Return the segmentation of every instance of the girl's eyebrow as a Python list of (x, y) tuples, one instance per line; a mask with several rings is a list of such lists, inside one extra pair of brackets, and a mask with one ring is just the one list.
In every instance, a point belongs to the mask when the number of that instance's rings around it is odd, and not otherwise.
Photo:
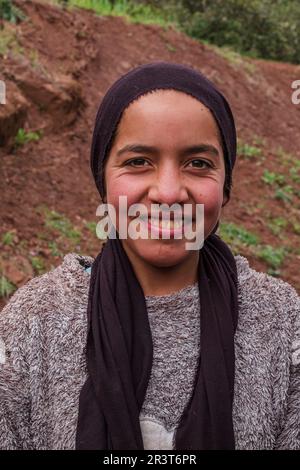
[[(209, 153), (212, 157), (220, 157), (218, 149), (214, 146), (210, 144), (206, 144), (202, 143), (204, 144), (193, 145), (180, 150), (179, 154), (182, 156), (192, 155), (204, 153)], [(126, 152), (137, 153), (159, 154), (159, 150), (157, 147), (138, 144), (129, 144), (117, 151), (117, 157)]]
[(124, 153), (128, 152), (137, 153), (143, 153), (154, 154), (159, 152), (159, 151), (156, 147), (152, 146), (143, 145), (139, 144), (130, 144), (126, 145), (117, 152), (117, 156), (119, 156)]

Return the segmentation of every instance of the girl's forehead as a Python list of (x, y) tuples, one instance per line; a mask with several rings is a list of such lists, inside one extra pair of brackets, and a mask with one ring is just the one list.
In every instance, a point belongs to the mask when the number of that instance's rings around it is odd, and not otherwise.
[[(157, 133), (164, 129), (165, 132), (174, 132), (189, 136), (194, 133), (203, 135), (208, 133), (213, 134), (219, 137), (219, 133), (218, 126), (210, 110), (199, 100), (183, 92), (175, 90), (156, 90), (141, 96), (128, 106), (122, 116), (118, 126), (118, 134), (124, 136), (130, 134), (135, 135), (146, 132), (149, 136), (152, 132)], [(168, 136), (164, 135), (165, 139)]]
[(129, 104), (129, 105), (124, 111), (125, 113), (131, 110), (142, 110), (145, 108), (152, 106), (160, 107), (162, 108), (167, 105), (178, 106), (192, 106), (198, 109), (206, 110), (209, 112), (208, 108), (199, 100), (193, 96), (182, 91), (173, 89), (159, 89), (155, 90), (152, 90), (140, 96)]

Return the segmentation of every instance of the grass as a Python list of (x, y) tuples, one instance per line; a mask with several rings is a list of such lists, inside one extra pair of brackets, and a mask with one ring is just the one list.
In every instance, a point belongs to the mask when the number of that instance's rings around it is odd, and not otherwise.
[(293, 187), (288, 185), (281, 188), (276, 189), (275, 194), (275, 198), (284, 202), (292, 202), (293, 198), (294, 189), (292, 188)]
[(284, 175), (279, 174), (274, 172), (270, 172), (270, 171), (266, 169), (263, 174), (262, 179), (261, 177), (262, 181), (269, 185), (282, 185), (285, 183), (285, 179)]
[[(295, 200), (294, 197), (300, 198), (300, 191), (299, 187), (300, 181), (300, 160), (296, 158), (293, 155), (286, 152), (280, 147), (276, 150), (275, 154), (280, 160), (279, 165), (289, 166), (289, 173), (285, 175), (265, 169), (261, 177), (261, 179), (265, 184), (274, 188), (274, 198), (287, 204), (294, 203), (296, 208), (300, 208), (300, 201)], [(264, 139), (258, 136), (254, 136), (251, 140), (251, 144), (245, 142), (241, 139), (238, 139), (237, 150), (238, 155), (249, 160), (256, 160), (256, 165), (260, 165), (265, 159), (261, 148), (265, 143)]]
[[(99, 222), (95, 222), (93, 221), (91, 222), (87, 222), (85, 225), (92, 234), (93, 236), (97, 235), (96, 236), (98, 239), (103, 241), (107, 239), (105, 230), (103, 230), (103, 227), (99, 227), (97, 228)], [(106, 226), (107, 228), (107, 225)]]
[(44, 261), (41, 257), (37, 256), (33, 256), (29, 257), (30, 261), (35, 272), (35, 273), (39, 275), (45, 272), (46, 268), (44, 262)]
[(292, 222), (292, 225), (294, 233), (299, 234), (300, 236), (300, 222), (299, 222), (295, 221), (297, 222)]
[(282, 164), (289, 167), (289, 177), (291, 181), (292, 182), (298, 184), (300, 183), (300, 160), (298, 159), (293, 155), (287, 152), (281, 147), (279, 147), (276, 152), (276, 155), (279, 159), (281, 164)]
[(280, 235), (283, 230), (287, 227), (288, 223), (288, 221), (282, 217), (278, 217), (270, 220), (269, 221), (267, 224), (267, 225), (270, 229), (274, 235)]
[(61, 233), (65, 237), (72, 241), (76, 244), (80, 242), (81, 237), (81, 233), (75, 229), (69, 219), (63, 215), (55, 211), (49, 211), (46, 216), (46, 226), (54, 229)]
[[(300, 205), (297, 206), (297, 202), (294, 197), (300, 198), (300, 192), (299, 188), (300, 178), (300, 161), (294, 158), (290, 154), (286, 154), (281, 149), (280, 152), (277, 151), (277, 156), (279, 156), (281, 165), (286, 165), (290, 166), (289, 170), (289, 174), (284, 175), (279, 173), (273, 172), (265, 169), (261, 179), (264, 183), (270, 186), (273, 186), (275, 190), (275, 194), (274, 195), (275, 199), (282, 201), (285, 203), (289, 203), (293, 202), (296, 206), (300, 208)], [(293, 163), (293, 166), (290, 165)]]
[(258, 258), (266, 262), (269, 267), (267, 273), (277, 277), (281, 274), (279, 269), (288, 253), (288, 249), (285, 247), (273, 247), (269, 245), (264, 245), (257, 250), (257, 254)]
[(165, 44), (168, 51), (171, 52), (176, 52), (177, 50), (177, 48), (171, 44), (167, 42)]
[(42, 137), (42, 131), (26, 131), (22, 128), (20, 128), (17, 133), (15, 137), (15, 145), (19, 147), (24, 145), (28, 143), (28, 142), (37, 141)]
[(10, 55), (17, 60), (20, 59), (24, 60), (25, 56), (28, 59), (29, 63), (32, 68), (37, 70), (45, 76), (51, 78), (48, 71), (43, 67), (39, 61), (39, 55), (37, 50), (33, 49), (29, 49), (23, 48), (19, 42), (18, 37), (17, 31), (15, 26), (5, 22), (3, 29), (0, 25), (0, 56), (6, 57), (6, 56)]
[[(180, 13), (181, 9), (177, 4), (164, 6), (163, 2), (157, 2), (157, 5), (129, 0), (69, 0), (66, 3), (61, 0), (47, 0), (54, 4), (64, 5), (64, 8), (71, 8), (75, 7), (90, 10), (101, 16), (119, 16), (124, 18), (128, 21), (134, 23), (159, 25), (166, 30), (170, 27), (195, 39), (213, 49), (215, 53), (221, 56), (236, 68), (242, 68), (248, 75), (257, 76), (257, 69), (254, 63), (249, 60), (249, 54), (237, 52), (228, 46), (221, 47), (208, 42), (204, 38), (200, 39), (193, 34), (182, 19)], [(176, 48), (172, 45), (167, 43), (166, 48), (171, 52), (175, 52)]]
[(7, 298), (16, 290), (16, 286), (9, 281), (4, 275), (1, 275), (0, 278), (0, 297), (3, 298)]
[(111, 2), (108, 0), (69, 0), (68, 4), (72, 7), (77, 7), (92, 10), (97, 14), (103, 16), (121, 16), (126, 18), (130, 22), (146, 24), (156, 24), (163, 27), (174, 26), (174, 20), (168, 15), (169, 17), (157, 8), (153, 6), (141, 3), (140, 5), (129, 0), (118, 0)]
[(3, 234), (1, 238), (1, 243), (4, 245), (8, 246), (12, 246), (14, 243), (14, 237), (15, 233), (11, 231), (8, 231)]
[(39, 68), (40, 64), (39, 63), (39, 54), (37, 50), (36, 49), (32, 49), (28, 52), (28, 56), (31, 66), (36, 69)]
[(62, 257), (63, 255), (63, 254), (59, 249), (57, 243), (53, 241), (49, 241), (51, 242), (48, 242), (48, 246), (50, 250), (51, 256), (58, 257)]
[(256, 135), (254, 136), (253, 136), (252, 140), (252, 144), (257, 147), (264, 147), (262, 146), (266, 145), (265, 139), (263, 137)]
[(97, 222), (91, 221), (90, 222), (86, 222), (85, 226), (94, 236), (96, 233)]
[[(290, 166), (294, 163), (295, 160), (295, 157), (291, 154), (285, 151), (282, 147), (278, 147), (276, 151), (276, 155), (279, 159), (282, 164)], [(300, 162), (299, 159), (298, 161)]]
[(292, 181), (298, 184), (300, 184), (300, 167), (295, 166), (291, 168), (290, 167), (289, 174), (290, 172), (290, 177)]
[[(56, 211), (50, 209), (44, 206), (39, 206), (38, 211), (42, 213), (45, 222), (45, 226), (50, 229), (57, 231), (62, 237), (68, 239), (73, 245), (77, 245), (81, 239), (81, 233), (79, 230), (75, 229), (73, 225), (69, 219), (64, 215)], [(55, 246), (52, 247), (55, 249)]]
[(0, 56), (4, 56), (8, 55), (9, 52), (13, 54), (15, 56), (21, 56), (24, 52), (18, 41), (17, 34), (14, 26), (7, 23), (5, 23), (3, 28), (1, 29), (0, 30)]
[(1, 18), (12, 23), (17, 23), (19, 20), (22, 21), (26, 19), (26, 15), (24, 14), (22, 10), (15, 6), (11, 0), (0, 0), (0, 18)]
[[(246, 255), (250, 251), (252, 255), (265, 262), (268, 266), (267, 273), (273, 276), (280, 276), (280, 267), (291, 248), (283, 247), (273, 247), (273, 246), (261, 243), (258, 235), (252, 233), (234, 223), (223, 223), (220, 224), (219, 231), (220, 236), (230, 247), (235, 255), (242, 253)], [(272, 228), (276, 230), (286, 226), (287, 222), (281, 218), (277, 218), (272, 221), (273, 223)]]
[(239, 139), (238, 141), (237, 150), (238, 155), (251, 159), (262, 156), (262, 152), (260, 148), (256, 146), (250, 145), (244, 142)]
[(219, 228), (221, 238), (232, 247), (233, 251), (237, 254), (243, 247), (256, 246), (259, 242), (259, 237), (243, 228), (233, 223), (226, 223), (222, 222)]
[[(49, 73), (45, 69), (39, 62), (39, 55), (37, 49), (27, 49), (21, 46), (19, 39), (17, 30), (15, 25), (8, 22), (5, 22), (2, 27), (0, 24), (0, 56), (6, 56), (10, 55), (16, 59), (20, 59), (24, 60), (25, 56), (27, 58), (32, 68), (37, 69), (45, 75), (49, 77)], [(1, 11), (1, 0), (0, 1), (0, 13)]]
[(232, 65), (233, 67), (238, 68), (243, 68), (248, 74), (253, 75), (256, 71), (256, 67), (253, 63), (246, 59), (239, 53), (233, 50), (232, 48), (228, 47), (221, 47), (207, 43), (205, 44), (212, 49), (217, 54), (222, 57)]

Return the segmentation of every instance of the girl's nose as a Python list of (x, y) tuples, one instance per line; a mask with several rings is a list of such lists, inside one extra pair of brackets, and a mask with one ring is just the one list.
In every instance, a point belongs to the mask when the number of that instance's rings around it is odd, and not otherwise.
[(165, 204), (171, 205), (176, 203), (183, 204), (189, 200), (189, 195), (182, 176), (179, 169), (167, 167), (158, 171), (151, 185), (148, 195), (152, 203)]

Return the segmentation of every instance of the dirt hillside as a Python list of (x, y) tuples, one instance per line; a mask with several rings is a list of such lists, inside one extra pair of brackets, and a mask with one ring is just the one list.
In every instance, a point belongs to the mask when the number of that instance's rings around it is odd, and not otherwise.
[[(179, 32), (154, 26), (131, 24), (122, 18), (97, 16), (90, 11), (76, 9), (68, 10), (42, 2), (18, 0), (17, 4), (27, 17), (16, 26), (4, 22), (0, 31), (0, 79), (5, 81), (7, 104), (0, 106), (0, 190), (1, 197), (0, 268), (8, 297), (14, 286), (20, 286), (29, 279), (60, 263), (63, 254), (73, 251), (95, 256), (99, 250), (99, 242), (94, 233), (96, 219), (95, 212), (99, 199), (89, 170), (89, 151), (95, 114), (102, 96), (115, 79), (134, 66), (156, 60), (167, 60), (192, 66), (203, 72), (220, 88), (231, 104), (236, 118), (239, 140), (239, 155), (234, 173), (234, 184), (231, 201), (223, 212), (224, 236), (235, 251), (247, 256), (252, 266), (258, 270), (267, 271), (288, 281), (300, 292), (299, 260), (300, 256), (300, 105), (293, 105), (291, 99), (291, 83), (300, 77), (300, 67), (288, 64), (246, 59), (234, 54), (203, 45)], [(3, 295), (0, 306), (8, 300)]]

